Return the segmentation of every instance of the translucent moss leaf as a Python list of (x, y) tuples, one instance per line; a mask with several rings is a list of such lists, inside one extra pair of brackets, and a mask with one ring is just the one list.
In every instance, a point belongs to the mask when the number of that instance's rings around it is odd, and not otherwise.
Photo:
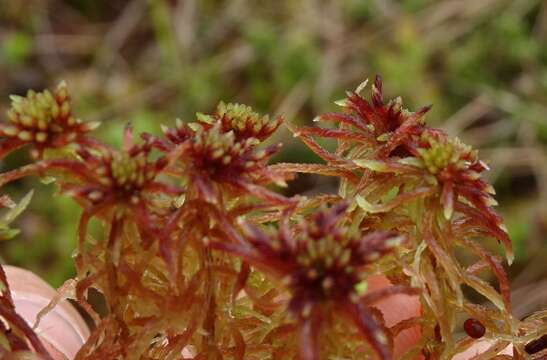
[(34, 190), (32, 190), (27, 193), (19, 203), (14, 208), (7, 212), (2, 220), (2, 223), (7, 224), (9, 224), (15, 220), (26, 208), (29, 204), (33, 195)]
[(433, 190), (425, 188), (419, 188), (413, 191), (404, 193), (392, 199), (390, 202), (386, 203), (373, 204), (369, 202), (363, 197), (361, 195), (357, 195), (355, 199), (359, 207), (369, 213), (376, 213), (387, 212), (404, 203), (409, 202), (421, 197), (425, 197), (432, 194)]
[(364, 168), (374, 171), (379, 172), (393, 172), (393, 169), (388, 166), (385, 162), (367, 159), (356, 159), (352, 161), (357, 165)]
[(402, 158), (398, 160), (398, 162), (405, 165), (409, 165), (421, 168), (423, 168), (424, 165), (422, 161), (419, 159), (415, 157), (405, 157), (407, 158)]
[(196, 118), (200, 121), (204, 123), (211, 124), (213, 124), (214, 120), (213, 116), (204, 114), (199, 112), (197, 113), (196, 114)]
[(13, 238), (19, 234), (20, 230), (16, 229), (6, 228), (4, 229), (0, 228), (0, 240), (8, 240)]
[(45, 176), (40, 178), (40, 182), (45, 185), (48, 185), (54, 183), (56, 180), (56, 178), (52, 176)]
[(9, 224), (13, 222), (25, 209), (29, 204), (33, 194), (33, 190), (30, 190), (25, 196), (17, 205), (9, 210), (0, 221), (0, 240), (6, 240), (10, 239), (14, 237), (19, 233), (19, 229), (13, 229), (9, 227)]
[(381, 206), (375, 205), (370, 203), (361, 196), (359, 195), (355, 197), (355, 199), (359, 207), (360, 207), (365, 211), (371, 213), (381, 212)]

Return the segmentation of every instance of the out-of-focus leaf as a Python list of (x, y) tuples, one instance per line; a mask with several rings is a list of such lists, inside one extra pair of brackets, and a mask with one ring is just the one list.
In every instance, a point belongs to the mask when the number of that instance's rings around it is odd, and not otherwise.
[(0, 332), (0, 348), (1, 348), (5, 349), (10, 350), (10, 347), (9, 342), (4, 333), (2, 332)]
[(22, 63), (26, 60), (29, 55), (32, 48), (32, 41), (31, 37), (24, 33), (20, 32), (17, 32), (10, 34), (2, 41), (2, 45), (0, 47), (0, 54), (5, 60), (8, 64), (12, 64), (14, 65)]
[(2, 223), (7, 225), (14, 221), (26, 208), (29, 204), (32, 198), (34, 191), (32, 190), (27, 193), (19, 203), (12, 209), (7, 212), (4, 216), (2, 220)]
[(14, 229), (9, 227), (10, 223), (11, 223), (23, 212), (30, 202), (33, 194), (33, 190), (30, 190), (24, 197), (17, 205), (8, 211), (0, 221), (0, 240), (6, 240), (10, 239), (14, 237), (19, 233), (19, 229)]
[(13, 238), (18, 235), (20, 231), (19, 229), (5, 228), (1, 228), (0, 231), (0, 240), (8, 240)]

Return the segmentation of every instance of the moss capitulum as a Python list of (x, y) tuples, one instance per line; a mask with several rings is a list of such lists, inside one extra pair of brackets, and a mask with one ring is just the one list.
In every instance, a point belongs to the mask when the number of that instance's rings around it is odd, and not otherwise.
[(429, 148), (420, 148), (418, 151), (426, 167), (430, 173), (436, 175), (448, 167), (453, 166), (458, 169), (463, 169), (474, 159), (476, 159), (476, 152), (469, 146), (463, 143), (457, 138), (443, 138), (437, 139), (425, 132), (421, 138), (429, 144)]

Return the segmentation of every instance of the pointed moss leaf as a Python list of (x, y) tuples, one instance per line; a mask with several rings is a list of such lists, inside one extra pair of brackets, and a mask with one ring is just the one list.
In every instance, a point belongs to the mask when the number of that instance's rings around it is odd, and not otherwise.
[(347, 106), (347, 99), (340, 99), (342, 100), (338, 100), (334, 102), (337, 105), (343, 107)]
[(186, 198), (186, 195), (184, 194), (179, 196), (173, 200), (173, 204), (176, 208), (180, 208), (184, 203)]
[(195, 114), (197, 115), (196, 116), (199, 121), (209, 124), (213, 124), (214, 122), (214, 117), (210, 115), (204, 114), (199, 112)]
[(377, 137), (377, 141), (383, 142), (387, 142), (390, 138), (392, 134), (392, 133), (387, 132), (389, 133), (387, 133), (381, 134), (381, 135)]
[(443, 207), (443, 211), (444, 217), (446, 220), (450, 220), (452, 218), (453, 212), (453, 206), (445, 205)]
[(363, 81), (363, 82), (359, 84), (355, 90), (355, 92), (356, 94), (360, 94), (366, 87), (368, 83), (368, 78)]
[(198, 131), (202, 129), (202, 126), (198, 123), (192, 122), (194, 123), (190, 123), (189, 122), (188, 127), (197, 132)]
[(387, 164), (381, 161), (372, 160), (366, 159), (356, 159), (352, 161), (357, 165), (363, 168), (378, 172), (394, 172), (394, 170), (390, 168)]
[(387, 203), (394, 199), (397, 195), (399, 191), (399, 187), (398, 186), (394, 186), (396, 187), (393, 187), (382, 196), (382, 201), (383, 203)]
[(33, 195), (33, 190), (30, 190), (19, 203), (16, 207), (7, 212), (2, 220), (3, 224), (8, 224), (10, 223), (22, 213), (29, 204)]
[(419, 159), (415, 157), (405, 157), (407, 158), (402, 158), (398, 160), (398, 162), (404, 165), (408, 165), (417, 167), (422, 168), (424, 167), (423, 162)]
[(360, 207), (365, 211), (371, 213), (376, 213), (381, 212), (380, 207), (381, 206), (374, 205), (365, 200), (362, 196), (358, 195), (355, 198), (356, 201), (358, 206)]
[(52, 176), (45, 176), (40, 178), (40, 182), (45, 185), (48, 185), (55, 182), (56, 180), (56, 178)]
[(0, 229), (0, 241), (5, 240), (9, 240), (13, 238), (19, 234), (20, 232), (20, 230), (18, 229), (14, 229), (7, 227), (5, 228)]

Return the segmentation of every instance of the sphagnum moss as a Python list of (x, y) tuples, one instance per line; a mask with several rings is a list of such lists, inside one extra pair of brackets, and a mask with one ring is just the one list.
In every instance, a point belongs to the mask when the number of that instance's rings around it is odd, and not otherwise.
[[(5, 122), (0, 125), (0, 157), (29, 146), (35, 162), (0, 175), (0, 185), (29, 175), (53, 175), (61, 193), (71, 197), (83, 208), (78, 233), (76, 288), (72, 297), (91, 313), (96, 326), (76, 359), (179, 359), (183, 350), (197, 359), (325, 359), (335, 355), (347, 359), (361, 359), (370, 356), (385, 360), (393, 358), (393, 338), (408, 326), (420, 326), (423, 336), (403, 358), (447, 359), (486, 338), (495, 350), (512, 343), (514, 359), (544, 357), (547, 312), (538, 312), (520, 322), (511, 315), (508, 280), (500, 259), (481, 247), (481, 239), (492, 236), (504, 246), (509, 262), (512, 258), (511, 244), (501, 218), (495, 211), (494, 188), (481, 177), (488, 168), (478, 157), (478, 152), (440, 130), (428, 127), (424, 119), (429, 107), (413, 112), (404, 108), (400, 97), (384, 103), (380, 78), (375, 79), (370, 102), (361, 95), (366, 82), (338, 103), (343, 111), (317, 116), (316, 122), (338, 123), (338, 128), (287, 126), (326, 162), (322, 164), (267, 164), (270, 157), (280, 148), (278, 144), (261, 149), (259, 145), (276, 131), (283, 119), (259, 115), (246, 105), (220, 103), (213, 114), (198, 114), (191, 124), (177, 120), (175, 129), (162, 126), (163, 137), (141, 134), (142, 142), (135, 143), (129, 127), (125, 132), (123, 150), (112, 149), (89, 134), (98, 124), (82, 122), (73, 116), (66, 84), (62, 83), (55, 91), (29, 92), (26, 97), (14, 97)], [(4, 274), (0, 270), (0, 354), (24, 353), (32, 349), (44, 359), (50, 358), (32, 329), (16, 314)], [(284, 186), (298, 171), (340, 178), (339, 195), (287, 198), (267, 187), (272, 184)], [(372, 303), (399, 292), (420, 296), (423, 316), (388, 327)], [(109, 312), (101, 319), (86, 302), (90, 287), (103, 293)], [(387, 276), (395, 286), (380, 292), (367, 291), (367, 278), (380, 272)], [(466, 268), (453, 254), (457, 246), (475, 255), (476, 262)], [(486, 297), (487, 304), (475, 304), (460, 290), (464, 284)], [(104, 237), (92, 238), (86, 228), (93, 217), (103, 223)], [(330, 153), (315, 140), (318, 136), (339, 140), (337, 149)], [(477, 275), (491, 269), (498, 283), (496, 289)], [(453, 331), (461, 325), (469, 336), (457, 340)], [(28, 202), (29, 196), (9, 214), (18, 214)], [(2, 196), (2, 206), (16, 206), (6, 194)], [(14, 236), (16, 231), (7, 227), (13, 216), (0, 226)], [(463, 325), (455, 321), (465, 314), (468, 319)]]

